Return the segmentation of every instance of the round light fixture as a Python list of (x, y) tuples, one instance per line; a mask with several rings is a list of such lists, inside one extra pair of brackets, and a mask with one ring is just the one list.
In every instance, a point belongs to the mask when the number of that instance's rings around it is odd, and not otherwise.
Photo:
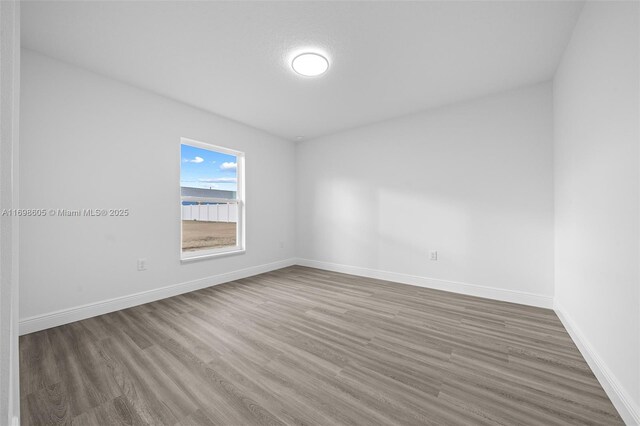
[(302, 53), (294, 58), (291, 65), (294, 71), (299, 74), (304, 76), (311, 77), (318, 76), (326, 72), (329, 66), (328, 60), (322, 55), (315, 53)]

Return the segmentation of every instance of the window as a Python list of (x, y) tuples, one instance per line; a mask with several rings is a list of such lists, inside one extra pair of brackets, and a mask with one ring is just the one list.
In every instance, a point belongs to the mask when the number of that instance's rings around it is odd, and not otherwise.
[(181, 199), (181, 260), (187, 260), (231, 253), (240, 253), (244, 251), (244, 218), (243, 177), (244, 153), (229, 149), (182, 138), (181, 143), (180, 193)]

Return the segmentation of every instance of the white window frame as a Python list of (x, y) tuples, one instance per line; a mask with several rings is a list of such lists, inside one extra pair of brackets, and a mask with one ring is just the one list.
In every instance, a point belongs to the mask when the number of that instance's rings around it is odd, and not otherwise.
[[(196, 201), (228, 203), (230, 199), (225, 199), (205, 197), (183, 197), (181, 191), (181, 186), (179, 181), (178, 186), (180, 205), (179, 217), (180, 235), (179, 245), (181, 262), (186, 262), (236, 254), (240, 254), (245, 253), (246, 249), (245, 244), (245, 201), (244, 172), (245, 156), (244, 152), (239, 151), (182, 137), (180, 141), (181, 146), (186, 145), (193, 147), (222, 153), (235, 156), (237, 164), (237, 185), (236, 198), (234, 201), (238, 206), (238, 220), (236, 228), (236, 245), (232, 246), (210, 249), (196, 250), (187, 252), (183, 252), (182, 247), (182, 201)], [(181, 177), (182, 159), (180, 154), (180, 175)]]

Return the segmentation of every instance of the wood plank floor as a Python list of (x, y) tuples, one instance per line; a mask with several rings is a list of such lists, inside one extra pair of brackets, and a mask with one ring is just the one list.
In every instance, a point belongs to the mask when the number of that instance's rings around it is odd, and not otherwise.
[(77, 425), (242, 425), (265, 424), (367, 425), (418, 424), (424, 425), (493, 424), (507, 425), (622, 424), (621, 419), (553, 311), (552, 311), (295, 266), (24, 336), (20, 340), (22, 425), (68, 424)]

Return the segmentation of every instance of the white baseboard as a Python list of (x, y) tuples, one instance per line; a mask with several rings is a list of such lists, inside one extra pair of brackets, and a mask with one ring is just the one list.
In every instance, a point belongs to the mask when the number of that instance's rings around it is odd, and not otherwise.
[(341, 264), (298, 258), (296, 262), (299, 265), (360, 276), (390, 281), (422, 287), (447, 291), (462, 294), (509, 302), (545, 308), (553, 309), (553, 297), (549, 296), (474, 284), (439, 279), (371, 269)]
[(563, 308), (556, 300), (554, 310), (578, 348), (591, 369), (615, 407), (627, 425), (640, 425), (640, 407), (634, 402), (632, 397), (628, 394), (586, 338), (580, 329)]
[(22, 335), (77, 321), (131, 307), (216, 285), (252, 276), (293, 265), (297, 262), (292, 258), (280, 261), (207, 277), (200, 279), (159, 288), (116, 298), (52, 312), (23, 319), (19, 321), (19, 333)]

